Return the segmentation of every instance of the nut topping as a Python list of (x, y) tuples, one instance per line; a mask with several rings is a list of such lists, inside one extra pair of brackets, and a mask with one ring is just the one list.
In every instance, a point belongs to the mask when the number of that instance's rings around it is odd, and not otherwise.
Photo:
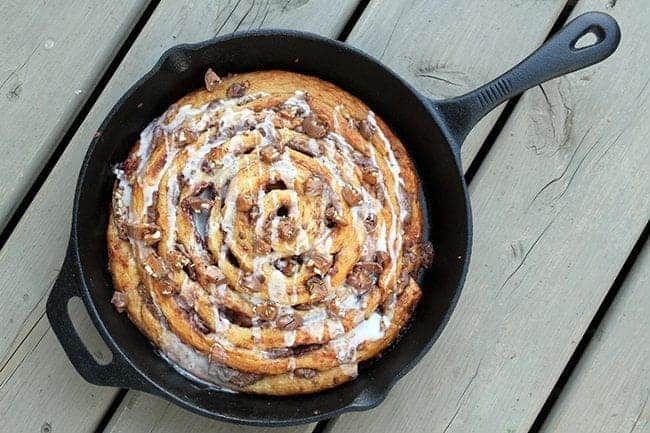
[(286, 241), (294, 239), (297, 235), (297, 231), (292, 221), (288, 218), (281, 218), (278, 225), (278, 234), (281, 239)]
[(366, 119), (364, 119), (359, 122), (358, 128), (360, 133), (366, 140), (370, 141), (375, 132), (375, 127)]
[(341, 190), (342, 196), (346, 203), (350, 206), (355, 206), (362, 202), (362, 195), (354, 188), (346, 184)]
[(276, 324), (279, 329), (286, 330), (295, 330), (302, 325), (302, 320), (299, 316), (295, 316), (291, 314), (286, 314), (281, 316), (277, 319)]
[(317, 176), (311, 176), (305, 181), (304, 186), (304, 191), (306, 195), (311, 196), (317, 196), (321, 195), (324, 189), (324, 184), (321, 178)]
[(313, 301), (319, 301), (323, 299), (327, 294), (327, 288), (324, 281), (320, 277), (312, 276), (307, 280), (306, 284), (307, 288), (310, 293), (310, 299)]
[(255, 306), (255, 312), (261, 319), (266, 320), (273, 320), (277, 317), (278, 309), (276, 305), (268, 302)]
[(343, 226), (347, 225), (347, 221), (343, 217), (340, 211), (336, 209), (335, 205), (329, 205), (325, 210), (325, 215), (324, 213), (325, 218), (329, 225), (339, 225)]
[(299, 269), (300, 265), (295, 259), (292, 258), (288, 259), (278, 259), (274, 264), (275, 268), (282, 272), (285, 276), (289, 277), (294, 275), (297, 271)]
[(317, 274), (321, 276), (325, 275), (330, 270), (331, 266), (330, 260), (325, 256), (316, 252), (311, 252), (304, 255), (303, 262), (308, 268), (313, 270)]
[(210, 210), (214, 204), (213, 200), (206, 199), (196, 196), (192, 196), (184, 199), (182, 205), (183, 209), (188, 208), (192, 210), (196, 213), (200, 213), (204, 211)]
[(241, 286), (245, 289), (251, 292), (259, 292), (265, 279), (263, 275), (249, 274), (242, 278), (241, 282)]
[(271, 163), (276, 161), (280, 159), (281, 155), (280, 151), (276, 147), (272, 145), (267, 145), (260, 149), (260, 156), (261, 160), (267, 163)]
[(303, 119), (302, 126), (304, 131), (309, 137), (316, 138), (324, 138), (328, 131), (328, 127), (327, 123), (321, 120), (318, 116), (313, 113), (311, 113)]
[(127, 235), (132, 238), (136, 240), (140, 240), (144, 241), (145, 245), (149, 246), (155, 244), (160, 240), (162, 236), (160, 231), (157, 225), (152, 223), (132, 223), (130, 222), (126, 224), (127, 230)]
[(126, 309), (127, 301), (127, 295), (124, 293), (120, 291), (114, 291), (113, 295), (111, 299), (111, 302), (119, 313), (123, 313)]
[(238, 98), (244, 96), (251, 84), (247, 81), (242, 82), (238, 82), (231, 84), (228, 88), (226, 93), (228, 98)]
[(206, 72), (204, 76), (205, 87), (208, 92), (213, 92), (222, 81), (222, 79), (216, 74), (212, 68), (209, 68)]

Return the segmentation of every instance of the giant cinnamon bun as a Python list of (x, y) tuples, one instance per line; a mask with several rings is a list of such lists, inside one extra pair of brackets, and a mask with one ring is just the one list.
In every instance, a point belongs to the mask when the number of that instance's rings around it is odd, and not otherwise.
[(260, 71), (220, 78), (211, 70), (207, 71), (205, 88), (186, 95), (146, 127), (125, 161), (115, 167), (115, 184), (107, 233), (109, 262), (115, 288), (112, 300), (172, 363), (202, 380), (248, 393), (283, 395), (316, 392), (355, 378), (358, 363), (377, 355), (397, 338), (422, 294), (414, 276), (431, 259), (431, 245), (422, 240), (422, 215), (418, 199), (418, 179), (403, 145), (382, 120), (355, 97), (332, 84), (313, 77), (282, 71)]

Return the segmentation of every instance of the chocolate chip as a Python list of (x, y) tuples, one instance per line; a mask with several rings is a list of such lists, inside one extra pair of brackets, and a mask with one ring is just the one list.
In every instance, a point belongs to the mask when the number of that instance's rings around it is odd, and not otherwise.
[(226, 93), (229, 98), (238, 98), (244, 96), (251, 84), (247, 81), (242, 82), (238, 82), (231, 84), (228, 88)]
[(208, 92), (213, 92), (216, 88), (222, 81), (220, 77), (216, 74), (212, 68), (209, 68), (206, 72), (204, 76), (205, 87)]
[(309, 115), (304, 118), (302, 123), (302, 127), (304, 131), (309, 137), (316, 138), (323, 138), (327, 134), (328, 130), (328, 126), (326, 122), (322, 120), (314, 113), (310, 113)]

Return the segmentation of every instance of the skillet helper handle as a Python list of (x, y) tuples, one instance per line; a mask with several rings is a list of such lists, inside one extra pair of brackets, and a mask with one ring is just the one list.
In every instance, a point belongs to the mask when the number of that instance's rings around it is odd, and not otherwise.
[(154, 388), (129, 365), (120, 353), (112, 350), (112, 359), (110, 363), (103, 365), (97, 363), (86, 347), (73, 325), (67, 305), (72, 297), (82, 297), (79, 289), (83, 283), (79, 276), (77, 264), (75, 263), (73, 247), (69, 246), (63, 266), (48, 298), (46, 309), (47, 316), (54, 332), (71, 362), (75, 368), (86, 381), (96, 385), (137, 389), (153, 393), (155, 392)]
[[(556, 77), (590, 66), (607, 58), (616, 50), (620, 40), (620, 29), (616, 21), (609, 15), (598, 12), (588, 12), (577, 17), (560, 30), (534, 52), (520, 63), (499, 77), (475, 90), (461, 96), (441, 101), (432, 101), (434, 107), (443, 118), (459, 146), (479, 120), (503, 102), (531, 88)], [(575, 46), (579, 39), (591, 32), (597, 40), (591, 45), (580, 47)]]

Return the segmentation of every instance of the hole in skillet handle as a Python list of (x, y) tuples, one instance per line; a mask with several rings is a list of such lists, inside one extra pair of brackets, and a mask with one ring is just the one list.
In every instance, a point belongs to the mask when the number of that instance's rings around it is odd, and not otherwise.
[[(80, 279), (73, 246), (69, 245), (64, 264), (48, 298), (46, 308), (47, 317), (56, 336), (74, 367), (85, 380), (96, 385), (128, 388), (135, 389), (157, 394), (156, 389), (131, 367), (124, 357), (118, 352), (111, 350), (112, 360), (104, 364), (99, 364), (88, 350), (76, 330), (69, 313), (68, 305), (70, 300), (76, 297), (83, 298), (80, 289), (83, 283)], [(74, 244), (71, 239), (70, 244)], [(110, 343), (106, 342), (110, 348)]]
[[(517, 65), (494, 80), (468, 93), (455, 98), (438, 101), (431, 101), (434, 110), (438, 115), (440, 125), (455, 148), (460, 163), (460, 146), (473, 127), (488, 113), (507, 100), (531, 88), (556, 77), (590, 66), (607, 58), (616, 50), (620, 41), (620, 29), (616, 21), (609, 15), (598, 12), (587, 12), (572, 20), (529, 56)], [(591, 33), (597, 38), (589, 45), (582, 45), (581, 39)]]

